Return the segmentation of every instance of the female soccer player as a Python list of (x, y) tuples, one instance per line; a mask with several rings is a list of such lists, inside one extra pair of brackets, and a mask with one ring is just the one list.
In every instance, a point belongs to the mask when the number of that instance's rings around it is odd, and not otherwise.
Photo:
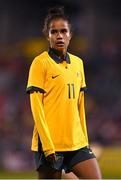
[(33, 136), (32, 141), (32, 149), (35, 153), (36, 168), (38, 172), (40, 179), (53, 178), (60, 179), (62, 174), (63, 169), (67, 172), (73, 172), (78, 178), (97, 179), (101, 179), (101, 174), (95, 156), (92, 151), (89, 147), (87, 133), (85, 118), (84, 101), (84, 91), (86, 88), (84, 72), (83, 63), (81, 59), (67, 52), (67, 49), (71, 39), (71, 25), (62, 8), (58, 8), (50, 10), (45, 20), (43, 31), (49, 43), (49, 50), (44, 52), (35, 58), (30, 68), (28, 83), (27, 88), (27, 92), (30, 96), (31, 107), (35, 125), (34, 126)]

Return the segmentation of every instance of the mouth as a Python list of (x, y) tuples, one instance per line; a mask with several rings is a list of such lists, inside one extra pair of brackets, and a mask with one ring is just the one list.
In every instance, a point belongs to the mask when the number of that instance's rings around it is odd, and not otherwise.
[(64, 46), (64, 42), (63, 41), (59, 41), (55, 44), (59, 47), (63, 47)]

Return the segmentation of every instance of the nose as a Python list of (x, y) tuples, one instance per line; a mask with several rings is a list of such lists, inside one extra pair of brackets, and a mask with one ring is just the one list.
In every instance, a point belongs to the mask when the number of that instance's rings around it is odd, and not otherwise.
[(57, 33), (57, 38), (61, 38), (62, 40), (62, 33), (60, 32)]

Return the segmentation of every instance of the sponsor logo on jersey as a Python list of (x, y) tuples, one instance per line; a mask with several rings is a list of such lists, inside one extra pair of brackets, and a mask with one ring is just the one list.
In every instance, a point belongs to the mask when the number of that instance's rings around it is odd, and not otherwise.
[(52, 76), (52, 79), (54, 79), (60, 75), (54, 75), (56, 76)]

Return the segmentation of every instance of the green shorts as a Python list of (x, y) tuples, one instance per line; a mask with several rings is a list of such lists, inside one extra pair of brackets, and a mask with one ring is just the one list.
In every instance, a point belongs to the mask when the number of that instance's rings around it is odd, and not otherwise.
[(44, 165), (45, 166), (50, 167), (56, 170), (60, 171), (64, 169), (66, 173), (67, 172), (71, 172), (72, 167), (80, 162), (93, 158), (95, 158), (95, 156), (91, 149), (89, 149), (91, 148), (87, 146), (85, 147), (84, 147), (78, 150), (73, 151), (57, 152), (56, 151), (57, 160), (55, 162), (51, 163), (46, 160), (44, 153), (40, 151), (36, 152), (34, 152), (35, 162), (37, 172), (38, 170), (39, 172), (39, 168)]

